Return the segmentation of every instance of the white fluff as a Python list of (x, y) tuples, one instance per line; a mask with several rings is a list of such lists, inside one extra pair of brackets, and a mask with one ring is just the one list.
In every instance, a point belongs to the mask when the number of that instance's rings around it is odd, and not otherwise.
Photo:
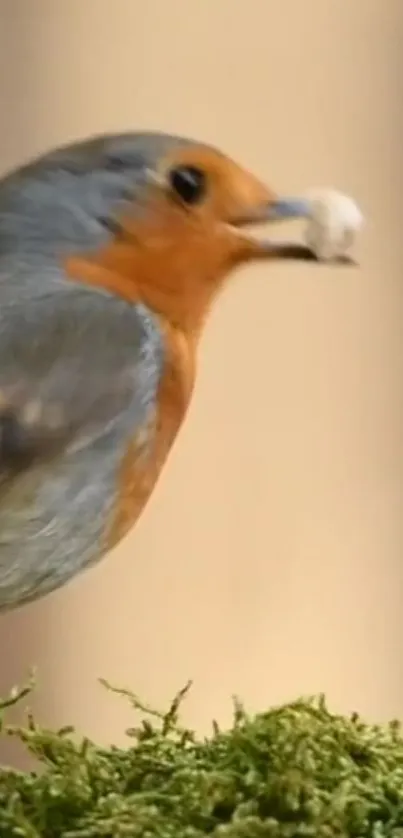
[(339, 192), (329, 189), (318, 189), (312, 191), (308, 196), (308, 221), (305, 233), (305, 242), (314, 253), (320, 261), (331, 261), (346, 255), (353, 244), (356, 236), (363, 223), (363, 217), (357, 205), (353, 199)]

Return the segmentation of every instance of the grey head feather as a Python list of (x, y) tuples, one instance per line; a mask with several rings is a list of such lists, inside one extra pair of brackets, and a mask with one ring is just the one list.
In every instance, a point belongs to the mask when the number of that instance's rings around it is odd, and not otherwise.
[(143, 196), (148, 184), (148, 171), (154, 171), (157, 161), (172, 148), (189, 145), (192, 140), (160, 133), (147, 132), (103, 135), (66, 145), (41, 156), (7, 175), (0, 183), (0, 254), (5, 254), (8, 249), (18, 247), (22, 255), (29, 250), (30, 256), (60, 257), (61, 247), (65, 251), (96, 248), (108, 240), (109, 233), (105, 220), (116, 218), (117, 214), (129, 207), (141, 212)]

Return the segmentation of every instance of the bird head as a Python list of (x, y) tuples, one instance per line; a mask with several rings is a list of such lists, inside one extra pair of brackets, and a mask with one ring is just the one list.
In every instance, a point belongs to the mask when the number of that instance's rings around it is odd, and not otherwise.
[[(270, 224), (292, 218), (311, 218), (313, 204), (310, 200), (281, 197), (253, 174), (217, 149), (188, 139), (156, 133), (134, 133), (121, 135), (106, 135), (66, 146), (41, 157), (6, 178), (0, 191), (0, 241), (5, 232), (18, 238), (21, 247), (51, 258), (64, 258), (67, 273), (74, 279), (101, 286), (132, 300), (139, 299), (186, 331), (199, 329), (212, 301), (228, 275), (238, 266), (257, 259), (296, 260), (316, 259), (314, 249), (294, 242), (277, 242), (256, 236), (252, 231), (253, 225)], [(6, 193), (8, 197), (8, 229), (4, 216), (1, 222), (2, 198)]]

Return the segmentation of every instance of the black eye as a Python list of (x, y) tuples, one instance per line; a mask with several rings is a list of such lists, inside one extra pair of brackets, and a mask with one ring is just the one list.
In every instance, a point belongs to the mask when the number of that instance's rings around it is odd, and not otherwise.
[(206, 178), (204, 173), (196, 167), (190, 166), (180, 166), (170, 171), (170, 183), (173, 190), (185, 203), (192, 205), (200, 202), (204, 197), (206, 189)]

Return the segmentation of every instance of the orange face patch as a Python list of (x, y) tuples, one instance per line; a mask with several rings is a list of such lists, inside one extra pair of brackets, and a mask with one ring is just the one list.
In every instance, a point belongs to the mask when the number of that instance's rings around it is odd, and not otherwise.
[[(257, 255), (259, 244), (241, 234), (236, 225), (260, 212), (276, 197), (251, 174), (218, 152), (198, 146), (178, 150), (161, 161), (147, 190), (145, 211), (142, 217), (128, 213), (117, 221), (122, 232), (95, 255), (78, 254), (66, 262), (67, 273), (75, 279), (102, 287), (128, 300), (141, 300), (155, 312), (185, 333), (199, 334), (206, 315), (227, 274), (237, 264)], [(206, 189), (200, 202), (189, 206), (170, 190), (169, 173), (178, 165), (195, 167), (205, 175)]]

